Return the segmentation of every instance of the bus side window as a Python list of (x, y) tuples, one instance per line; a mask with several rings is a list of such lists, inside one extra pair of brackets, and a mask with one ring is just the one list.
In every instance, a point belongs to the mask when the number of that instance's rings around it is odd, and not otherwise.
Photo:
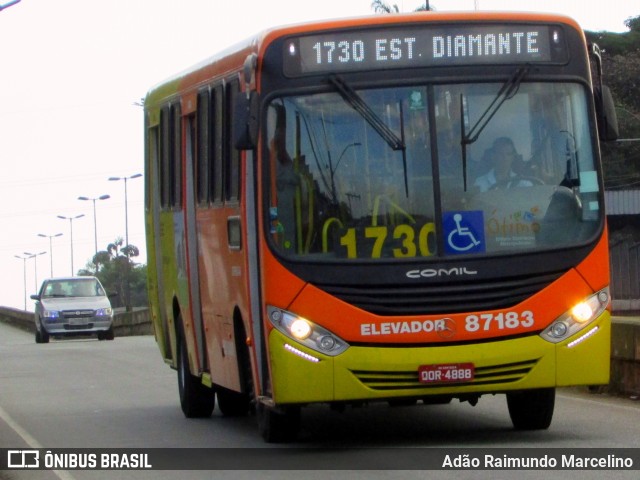
[(212, 161), (210, 167), (210, 180), (209, 184), (210, 192), (210, 199), (215, 203), (221, 203), (223, 198), (222, 194), (223, 186), (223, 123), (223, 89), (222, 85), (216, 85), (211, 93), (211, 109), (212, 115), (209, 129), (212, 141)]
[(159, 143), (160, 135), (160, 130), (159, 126), (154, 126), (152, 127), (147, 127), (147, 151), (145, 155), (148, 155), (147, 161), (148, 168), (145, 177), (145, 207), (149, 212), (153, 207), (156, 196), (153, 186), (160, 185), (158, 173), (160, 170), (160, 147)]
[(172, 117), (173, 123), (173, 155), (171, 159), (170, 170), (170, 201), (172, 207), (180, 207), (182, 202), (181, 188), (182, 184), (182, 121), (180, 105), (177, 103), (171, 106), (173, 111)]
[(235, 79), (228, 83), (225, 98), (225, 111), (226, 111), (224, 128), (226, 157), (226, 164), (228, 168), (225, 171), (225, 182), (226, 192), (225, 197), (227, 201), (238, 201), (240, 192), (240, 151), (232, 146), (232, 131), (234, 108), (239, 90), (239, 81)]
[(210, 139), (212, 138), (209, 126), (210, 118), (210, 109), (211, 105), (210, 98), (210, 93), (208, 88), (199, 92), (197, 102), (196, 140), (197, 150), (196, 175), (196, 197), (198, 205), (205, 206), (209, 203), (209, 183), (210, 177), (209, 170), (211, 167), (211, 154), (212, 152)]
[(160, 167), (160, 196), (161, 208), (168, 209), (181, 206), (181, 185), (182, 181), (181, 162), (181, 117), (179, 104), (174, 104), (163, 107), (161, 111), (161, 118)]
[(171, 134), (171, 110), (168, 105), (162, 108), (160, 116), (160, 137), (161, 135), (160, 148), (159, 177), (160, 185), (160, 204), (163, 209), (168, 208), (170, 204), (169, 197), (169, 187), (170, 177), (169, 175), (171, 159), (173, 149), (172, 144), (173, 138)]

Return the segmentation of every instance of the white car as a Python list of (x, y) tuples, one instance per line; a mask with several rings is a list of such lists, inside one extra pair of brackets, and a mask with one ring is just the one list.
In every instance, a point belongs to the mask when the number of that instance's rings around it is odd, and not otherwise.
[(67, 336), (97, 334), (99, 340), (113, 340), (114, 336), (113, 327), (113, 310), (106, 292), (98, 279), (90, 276), (82, 277), (52, 278), (44, 281), (38, 294), (30, 296), (35, 302), (35, 322), (36, 330), (35, 337), (36, 343), (48, 343), (50, 336)]

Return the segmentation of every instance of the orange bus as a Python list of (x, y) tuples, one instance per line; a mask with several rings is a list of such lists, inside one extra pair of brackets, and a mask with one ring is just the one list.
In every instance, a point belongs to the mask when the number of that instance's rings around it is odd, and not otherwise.
[(337, 409), (374, 401), (402, 404), (450, 402), (453, 398), (475, 405), (484, 394), (505, 394), (510, 417), (516, 429), (546, 429), (551, 423), (557, 386), (607, 384), (609, 376), (610, 326), (608, 252), (599, 141), (615, 139), (617, 127), (610, 91), (602, 85), (598, 48), (587, 46), (583, 32), (572, 19), (550, 14), (434, 12), (325, 21), (272, 29), (208, 59), (151, 89), (145, 100), (146, 218), (150, 302), (157, 343), (166, 364), (177, 370), (180, 404), (186, 417), (210, 416), (217, 401), (223, 415), (255, 413), (262, 436), (269, 442), (292, 440), (299, 429), (302, 407), (323, 402)]

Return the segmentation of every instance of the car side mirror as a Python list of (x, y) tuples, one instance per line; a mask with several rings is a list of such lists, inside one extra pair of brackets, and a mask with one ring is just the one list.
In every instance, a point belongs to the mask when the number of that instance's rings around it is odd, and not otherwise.
[(31, 296), (30, 294), (30, 298), (33, 300), (39, 301), (40, 300), (40, 296), (36, 294), (32, 294)]

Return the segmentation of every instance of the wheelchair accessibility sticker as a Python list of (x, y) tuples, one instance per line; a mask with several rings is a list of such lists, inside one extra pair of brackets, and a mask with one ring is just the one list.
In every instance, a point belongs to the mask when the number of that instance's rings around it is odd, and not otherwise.
[(443, 212), (443, 226), (445, 237), (445, 252), (451, 254), (476, 253), (485, 252), (484, 220), (482, 211), (453, 211), (453, 212)]

